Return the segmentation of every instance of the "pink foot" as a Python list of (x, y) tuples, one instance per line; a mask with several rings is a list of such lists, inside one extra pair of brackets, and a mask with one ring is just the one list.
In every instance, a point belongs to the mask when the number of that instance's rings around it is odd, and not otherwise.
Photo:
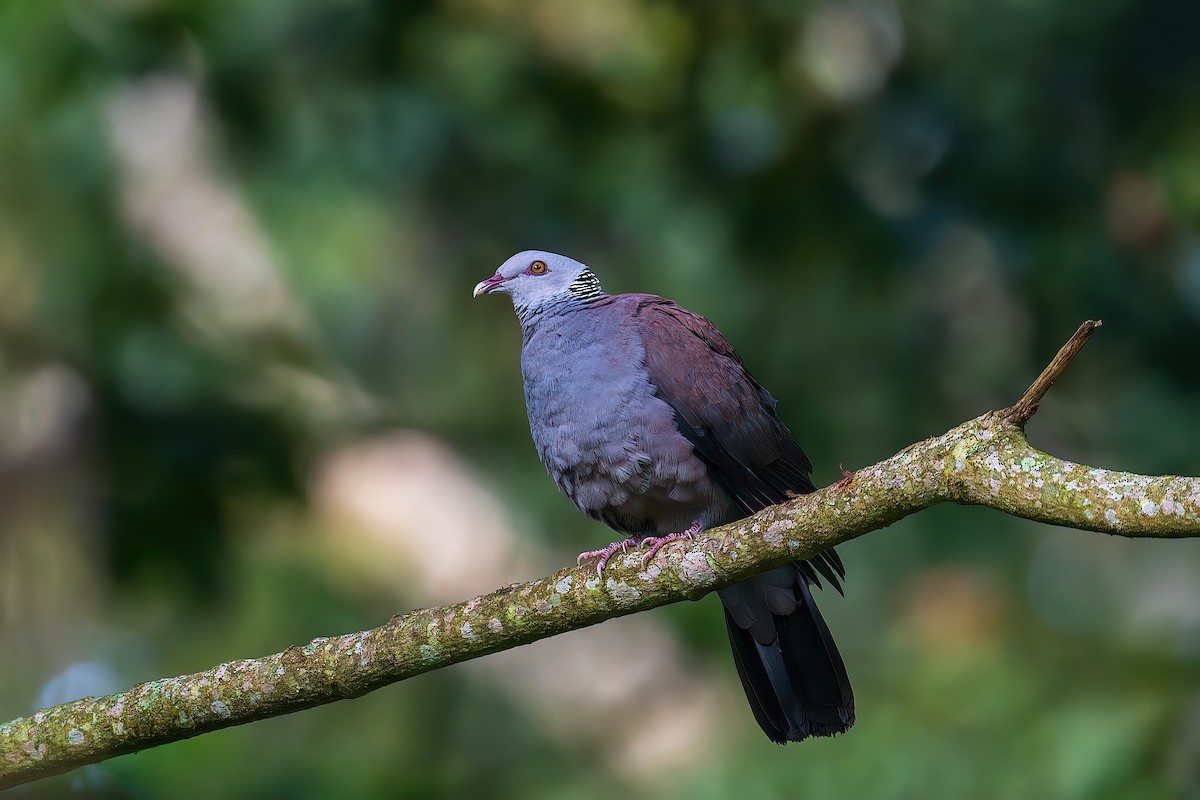
[(665, 545), (671, 542), (685, 539), (691, 541), (696, 534), (701, 532), (702, 528), (699, 521), (695, 521), (687, 530), (681, 532), (671, 533), (663, 537), (648, 537), (642, 540), (643, 545), (647, 544), (651, 545), (650, 549), (645, 553), (642, 559), (643, 566)]
[(619, 552), (624, 552), (629, 546), (637, 545), (638, 540), (632, 537), (618, 542), (614, 542), (599, 550), (587, 551), (580, 553), (577, 558), (577, 565), (580, 565), (586, 559), (598, 557), (599, 561), (597, 565), (597, 576), (601, 576), (604, 568), (613, 555)]

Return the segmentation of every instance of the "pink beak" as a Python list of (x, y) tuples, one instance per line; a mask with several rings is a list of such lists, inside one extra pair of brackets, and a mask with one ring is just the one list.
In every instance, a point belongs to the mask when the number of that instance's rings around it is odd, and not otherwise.
[(474, 288), (472, 296), (476, 297), (493, 292), (507, 279), (498, 273), (491, 277), (477, 284)]

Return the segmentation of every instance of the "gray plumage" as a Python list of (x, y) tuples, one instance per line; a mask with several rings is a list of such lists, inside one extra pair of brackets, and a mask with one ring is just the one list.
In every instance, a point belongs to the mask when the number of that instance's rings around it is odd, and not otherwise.
[(706, 465), (694, 455), (692, 445), (679, 434), (672, 408), (658, 396), (645, 368), (645, 347), (635, 320), (638, 296), (606, 297), (603, 305), (583, 313), (565, 309), (537, 316), (525, 328), (522, 368), (530, 427), (537, 450), (551, 477), (583, 513), (633, 535), (658, 535), (686, 529), (698, 517), (705, 528), (726, 515), (730, 505), (708, 477)]
[[(511, 294), (523, 332), (522, 369), (530, 428), (539, 456), (557, 485), (581, 511), (638, 540), (681, 532), (696, 523), (703, 529), (731, 522), (796, 494), (813, 490), (810, 462), (776, 414), (774, 398), (751, 378), (735, 350), (709, 321), (663, 298), (643, 294), (605, 295), (592, 271), (578, 261), (539, 250), (515, 254), (475, 289), (475, 296), (500, 290)], [(823, 576), (839, 589), (844, 570), (836, 554), (829, 550), (811, 561), (780, 567), (720, 592), (736, 665), (756, 718), (771, 739), (780, 742), (843, 732), (854, 723), (853, 696), (840, 655), (808, 589)]]

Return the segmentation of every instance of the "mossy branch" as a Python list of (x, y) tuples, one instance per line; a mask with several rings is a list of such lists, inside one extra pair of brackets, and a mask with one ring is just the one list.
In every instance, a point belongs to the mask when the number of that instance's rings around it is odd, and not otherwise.
[(980, 416), (853, 474), (836, 485), (765, 510), (738, 523), (715, 529), (693, 543), (668, 546), (644, 569), (636, 551), (613, 559), (600, 579), (591, 564), (569, 568), (543, 579), (507, 587), (462, 603), (400, 615), (372, 630), (316, 640), (266, 657), (229, 662), (203, 672), (147, 682), (119, 694), (73, 701), (0, 725), (0, 789), (172, 741), (352, 697), (425, 672), (668, 603), (697, 598), (770, 567), (801, 558), (885, 526), (919, 510), (944, 502), (980, 505), (1033, 520), (1132, 537), (1192, 537), (1200, 535), (1200, 478), (1169, 476), (1152, 477), (1073, 464), (1033, 449), (1022, 431), (1046, 391), (1100, 323), (1087, 322), (1014, 407)]

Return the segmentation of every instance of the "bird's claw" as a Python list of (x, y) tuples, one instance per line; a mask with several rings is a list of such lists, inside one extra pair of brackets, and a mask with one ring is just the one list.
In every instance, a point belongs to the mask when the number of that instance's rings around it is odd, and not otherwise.
[(635, 538), (631, 537), (622, 541), (614, 542), (599, 550), (587, 551), (580, 553), (577, 558), (577, 565), (581, 565), (586, 559), (593, 558), (599, 558), (596, 571), (598, 577), (601, 577), (603, 569), (611, 558), (618, 552), (625, 552), (630, 545), (636, 545), (638, 542)]
[(651, 548), (642, 556), (642, 566), (644, 567), (664, 545), (674, 541), (685, 540), (691, 541), (702, 529), (698, 521), (693, 523), (686, 531), (671, 533), (663, 537), (648, 537), (642, 540), (642, 545), (649, 544)]
[(648, 537), (641, 539), (631, 537), (619, 542), (614, 542), (601, 549), (582, 552), (577, 557), (577, 565), (581, 565), (586, 560), (590, 558), (598, 558), (596, 570), (597, 577), (601, 577), (604, 568), (614, 555), (625, 552), (630, 546), (640, 546), (649, 545), (650, 549), (643, 555), (641, 562), (643, 567), (665, 545), (673, 541), (686, 540), (691, 541), (703, 528), (698, 520), (684, 531), (669, 534), (662, 537)]

